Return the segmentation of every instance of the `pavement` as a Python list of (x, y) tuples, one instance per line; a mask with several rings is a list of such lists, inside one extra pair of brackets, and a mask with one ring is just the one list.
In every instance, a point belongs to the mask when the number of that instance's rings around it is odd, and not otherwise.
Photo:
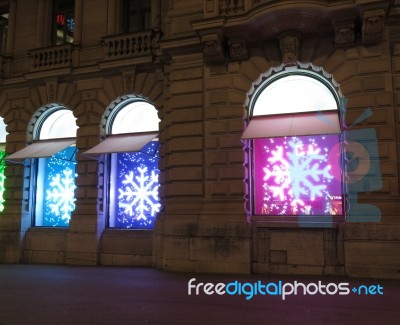
[[(142, 324), (318, 324), (400, 324), (400, 280), (356, 279), (345, 277), (314, 276), (207, 274), (176, 273), (166, 272), (152, 268), (128, 267), (37, 265), (19, 265), (0, 264), (0, 324)], [(293, 293), (297, 286), (297, 296)]]

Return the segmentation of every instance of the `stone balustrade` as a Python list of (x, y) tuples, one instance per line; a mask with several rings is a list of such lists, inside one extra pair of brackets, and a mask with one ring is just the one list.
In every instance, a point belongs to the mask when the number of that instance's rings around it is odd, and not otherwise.
[(153, 51), (158, 45), (158, 34), (151, 30), (143, 32), (128, 34), (105, 37), (102, 40), (102, 44), (104, 48), (104, 52), (103, 59), (106, 60), (118, 59), (130, 57), (135, 57), (151, 55)]
[(55, 68), (68, 67), (71, 65), (72, 57), (72, 44), (66, 44), (50, 47), (31, 50), (30, 49), (29, 53), (32, 59), (32, 66), (33, 70), (40, 70), (51, 69)]

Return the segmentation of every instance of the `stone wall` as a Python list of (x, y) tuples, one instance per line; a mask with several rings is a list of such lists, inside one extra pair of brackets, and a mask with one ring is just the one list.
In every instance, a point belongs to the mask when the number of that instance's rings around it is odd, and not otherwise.
[[(32, 228), (32, 182), (30, 164), (7, 163), (6, 172), (6, 208), (0, 215), (0, 263), (45, 263), (101, 265), (144, 265), (172, 271), (242, 273), (309, 274), (326, 274), (365, 277), (400, 278), (399, 164), (400, 54), (400, 3), (383, 1), (344, 1), (337, 8), (324, 1), (282, 1), (273, 4), (268, 1), (152, 1), (152, 32), (127, 35), (119, 35), (117, 10), (119, 1), (76, 1), (76, 38), (74, 44), (53, 48), (44, 24), (49, 21), (47, 2), (22, 0), (10, 4), (10, 33), (0, 81), (0, 116), (4, 118), (8, 131), (6, 150), (9, 155), (32, 142), (32, 124), (47, 104), (59, 103), (72, 110), (78, 124), (77, 149), (76, 208), (67, 229)], [(240, 139), (248, 121), (248, 105), (252, 90), (262, 74), (283, 64), (290, 66), (310, 64), (330, 74), (338, 84), (342, 96), (348, 99), (346, 123), (356, 130), (371, 128), (377, 133), (382, 188), (357, 194), (359, 202), (374, 205), (381, 210), (380, 222), (352, 222), (351, 218), (325, 226), (303, 228), (289, 222), (279, 222), (252, 216), (249, 163), (250, 147)], [(128, 94), (144, 96), (157, 108), (160, 120), (160, 196), (162, 208), (153, 231), (110, 229), (106, 227), (107, 212), (104, 203), (105, 162), (81, 154), (100, 142), (105, 136), (105, 120), (114, 101)], [(282, 45), (288, 33), (298, 41), (289, 52)], [(127, 38), (139, 41), (150, 40), (140, 49), (129, 48)], [(368, 106), (374, 114), (361, 122), (357, 120)], [(372, 185), (376, 180), (372, 177), (365, 181)], [(117, 43), (122, 51), (114, 51)], [(63, 61), (54, 60), (55, 55)]]

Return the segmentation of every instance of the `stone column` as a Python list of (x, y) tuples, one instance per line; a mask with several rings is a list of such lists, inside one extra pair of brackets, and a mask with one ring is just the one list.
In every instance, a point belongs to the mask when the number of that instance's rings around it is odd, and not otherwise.
[(101, 87), (101, 81), (97, 80), (83, 80), (78, 82), (77, 91), (81, 93), (81, 101), (78, 107), (74, 111), (79, 128), (77, 132), (77, 140), (76, 144), (78, 150), (76, 171), (78, 175), (76, 179), (76, 184), (77, 188), (75, 193), (76, 199), (75, 203), (76, 208), (72, 215), (68, 235), (66, 263), (69, 264), (92, 265), (98, 264), (98, 242), (101, 234), (104, 228), (104, 220), (103, 216), (97, 208), (98, 188), (98, 163), (95, 159), (85, 156), (83, 153), (99, 142), (99, 127), (104, 107), (97, 101), (98, 91)]

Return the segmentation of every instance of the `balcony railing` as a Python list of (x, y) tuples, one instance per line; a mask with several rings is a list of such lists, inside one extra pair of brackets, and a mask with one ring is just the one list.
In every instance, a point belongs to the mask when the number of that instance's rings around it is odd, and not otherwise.
[(245, 9), (245, 0), (219, 0), (219, 8), (220, 14), (225, 15), (230, 15), (234, 14), (243, 13)]
[(72, 55), (72, 46), (73, 45), (69, 44), (51, 47), (31, 50), (30, 49), (29, 53), (32, 59), (32, 67), (34, 71), (49, 69), (67, 67), (71, 67)]
[(160, 37), (159, 33), (151, 30), (142, 32), (130, 34), (119, 35), (107, 37), (102, 38), (102, 43), (104, 50), (103, 60), (108, 60), (119, 59), (152, 55), (158, 47), (158, 42)]

